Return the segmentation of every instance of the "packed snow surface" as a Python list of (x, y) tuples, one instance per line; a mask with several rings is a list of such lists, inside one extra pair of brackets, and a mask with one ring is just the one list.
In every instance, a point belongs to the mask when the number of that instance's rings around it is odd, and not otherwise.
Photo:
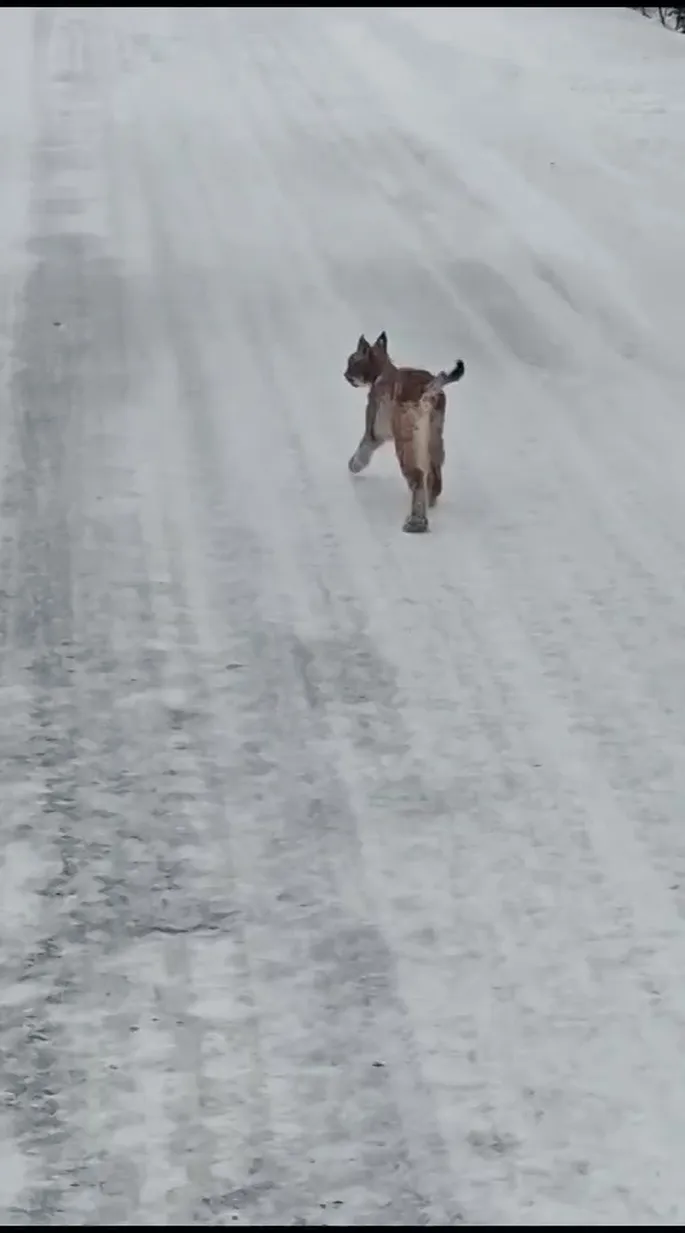
[[(685, 39), (624, 8), (196, 8), (5, 8), (0, 10), (0, 1210), (4, 1225), (549, 1223), (683, 1225), (685, 1215)], [(438, 370), (464, 358), (467, 377), (449, 390), (445, 492), (426, 537), (401, 533), (409, 502), (390, 447), (357, 479), (346, 468), (363, 428), (363, 396), (345, 384), (342, 370), (359, 334), (384, 331), (396, 361)]]

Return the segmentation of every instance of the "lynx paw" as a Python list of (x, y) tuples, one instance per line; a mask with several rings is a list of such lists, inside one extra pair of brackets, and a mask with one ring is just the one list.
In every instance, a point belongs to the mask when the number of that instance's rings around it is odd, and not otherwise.
[(423, 515), (410, 514), (407, 518), (403, 526), (403, 531), (409, 533), (426, 533), (429, 529), (429, 525), (427, 517)]
[(349, 471), (354, 474), (358, 474), (366, 468), (369, 460), (361, 457), (356, 452), (349, 460), (348, 465)]

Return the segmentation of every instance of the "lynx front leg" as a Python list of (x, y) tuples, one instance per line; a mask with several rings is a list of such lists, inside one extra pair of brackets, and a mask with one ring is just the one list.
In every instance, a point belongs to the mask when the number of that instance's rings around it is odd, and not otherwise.
[(387, 420), (387, 415), (379, 414), (379, 407), (372, 391), (368, 396), (365, 413), (365, 429), (364, 434), (355, 452), (348, 462), (349, 471), (357, 475), (368, 466), (375, 452), (388, 438), (389, 434)]
[(353, 474), (357, 474), (364, 470), (369, 464), (373, 455), (382, 443), (371, 438), (365, 433), (360, 442), (355, 452), (349, 460), (348, 467)]

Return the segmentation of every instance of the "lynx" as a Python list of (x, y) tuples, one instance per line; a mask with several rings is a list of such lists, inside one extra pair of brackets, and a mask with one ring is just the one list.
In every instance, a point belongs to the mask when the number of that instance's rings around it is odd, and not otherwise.
[(353, 354), (349, 357), (344, 377), (351, 385), (368, 389), (364, 435), (348, 464), (350, 471), (356, 475), (367, 467), (377, 449), (392, 438), (400, 468), (411, 492), (411, 509), (403, 525), (404, 532), (421, 533), (429, 530), (427, 510), (434, 506), (442, 490), (442, 468), (444, 461), (444, 424), (446, 405), (444, 387), (461, 379), (466, 369), (460, 359), (452, 370), (434, 375), (425, 370), (395, 366), (389, 356), (386, 332), (382, 332), (372, 346), (362, 334)]

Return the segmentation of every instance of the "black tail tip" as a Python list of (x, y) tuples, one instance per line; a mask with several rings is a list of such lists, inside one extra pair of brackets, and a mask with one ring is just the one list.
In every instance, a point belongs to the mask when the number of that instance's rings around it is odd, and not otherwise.
[(462, 360), (459, 360), (456, 364), (454, 368), (449, 374), (449, 381), (459, 381), (463, 376), (465, 372), (465, 366)]

